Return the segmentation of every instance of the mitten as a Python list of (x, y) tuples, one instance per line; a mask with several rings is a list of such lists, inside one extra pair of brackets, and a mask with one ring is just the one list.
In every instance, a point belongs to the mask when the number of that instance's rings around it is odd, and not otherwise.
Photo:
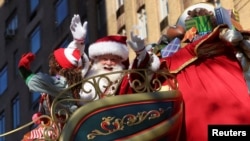
[(28, 70), (30, 70), (30, 65), (33, 60), (34, 60), (35, 56), (33, 53), (30, 52), (26, 54), (23, 54), (19, 62), (18, 67), (19, 68), (23, 67), (27, 69)]
[(21, 77), (25, 80), (29, 77), (32, 73), (30, 69), (30, 63), (34, 60), (35, 56), (34, 54), (30, 52), (31, 53), (29, 53), (22, 55), (22, 56), (19, 62), (18, 66)]
[(85, 38), (86, 38), (87, 30), (87, 21), (84, 22), (82, 26), (82, 24), (80, 18), (81, 17), (78, 14), (74, 15), (74, 16), (71, 21), (70, 29), (73, 37), (74, 39), (75, 40), (80, 42), (84, 42)]

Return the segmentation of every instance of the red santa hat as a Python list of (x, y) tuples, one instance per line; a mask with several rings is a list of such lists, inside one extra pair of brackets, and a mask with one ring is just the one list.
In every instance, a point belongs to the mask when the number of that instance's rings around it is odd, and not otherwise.
[(97, 41), (89, 46), (89, 56), (92, 60), (93, 59), (98, 56), (103, 55), (109, 54), (116, 55), (121, 57), (123, 61), (126, 61), (128, 59), (129, 51), (127, 45), (126, 46), (126, 41), (127, 37), (126, 36), (114, 35), (110, 35), (112, 36), (107, 36), (97, 40)]
[(55, 49), (54, 54), (55, 58), (59, 65), (63, 68), (69, 69), (70, 68), (74, 68), (82, 66), (82, 64), (81, 53), (79, 49), (69, 48), (60, 48), (56, 50)]

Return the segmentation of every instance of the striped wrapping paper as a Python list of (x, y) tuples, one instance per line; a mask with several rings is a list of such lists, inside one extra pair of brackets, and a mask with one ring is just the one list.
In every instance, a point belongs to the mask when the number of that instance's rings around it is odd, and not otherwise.
[(197, 16), (199, 17), (194, 17), (191, 19), (185, 21), (185, 26), (187, 31), (188, 30), (193, 27), (195, 27), (198, 31), (198, 33), (203, 34), (203, 35), (208, 33), (212, 31), (213, 29), (212, 22), (211, 24), (210, 16)]
[[(21, 141), (30, 141), (36, 139), (42, 140), (46, 137), (44, 137), (44, 132), (46, 128), (44, 128), (46, 127), (40, 124), (39, 126), (29, 132), (25, 134), (24, 139)], [(50, 130), (47, 132), (49, 137), (51, 138), (49, 139), (55, 139), (56, 137), (55, 133), (52, 131)], [(53, 123), (52, 127), (55, 131), (56, 129), (56, 128), (54, 124)]]

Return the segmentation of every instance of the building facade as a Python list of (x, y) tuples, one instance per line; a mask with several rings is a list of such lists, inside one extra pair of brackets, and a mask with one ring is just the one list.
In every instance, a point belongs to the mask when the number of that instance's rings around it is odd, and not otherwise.
[[(69, 29), (72, 16), (77, 13), (81, 15), (82, 20), (87, 20), (86, 4), (89, 4), (88, 1), (76, 0), (19, 0), (4, 0), (0, 9), (0, 55), (0, 134), (14, 130), (30, 122), (33, 114), (38, 111), (40, 93), (31, 93), (20, 76), (17, 68), (19, 60), (24, 53), (31, 52), (37, 56), (31, 66), (31, 70), (34, 72), (42, 71), (43, 72), (48, 72), (48, 56), (53, 50), (59, 47), (66, 47), (68, 43), (73, 39)], [(0, 141), (14, 141), (21, 140), (24, 134), (34, 126), (30, 126), (25, 128), (20, 131), (13, 133), (4, 137), (0, 137)]]
[[(172, 0), (160, 0), (156, 1), (144, 0), (111, 0), (106, 2), (107, 26), (107, 34), (123, 34), (129, 36), (126, 31), (130, 31), (134, 25), (143, 26), (147, 25), (147, 31), (141, 31), (146, 38), (148, 42), (153, 42), (159, 38), (160, 34), (164, 34), (164, 31), (168, 25), (175, 25), (179, 17), (184, 11), (185, 9), (194, 4), (202, 2), (208, 2), (214, 4), (214, 0), (191, 0), (187, 1), (183, 0), (176, 1)], [(246, 20), (247, 18), (250, 14), (249, 10), (247, 10), (250, 6), (250, 2), (246, 0), (218, 0), (224, 8), (229, 9), (235, 9), (239, 14), (240, 23), (246, 30), (250, 29), (250, 22)], [(148, 24), (143, 24), (145, 20)], [(147, 35), (144, 34), (147, 33)]]
[[(59, 47), (66, 47), (72, 38), (69, 28), (70, 22), (74, 14), (80, 14), (82, 21), (88, 21), (88, 33), (86, 41), (86, 47), (97, 39), (104, 36), (114, 34), (124, 35), (130, 38), (130, 31), (132, 29), (145, 38), (147, 43), (157, 42), (168, 26), (176, 24), (178, 18), (185, 9), (193, 4), (200, 2), (214, 2), (210, 0), (120, 0), (31, 0), (5, 0), (0, 2), (0, 31), (2, 31), (0, 35), (0, 126), (0, 134), (13, 130), (31, 121), (31, 117), (38, 109), (40, 93), (31, 93), (18, 73), (17, 65), (20, 58), (24, 53), (31, 52), (35, 53), (36, 57), (34, 61), (31, 65), (31, 69), (35, 72), (41, 71), (48, 72), (48, 56), (53, 50)], [(226, 8), (230, 9), (234, 8), (239, 12), (240, 22), (244, 29), (250, 29), (250, 22), (246, 17), (250, 16), (250, 2), (247, 0), (221, 0), (221, 5)], [(32, 125), (12, 134), (4, 137), (0, 137), (0, 141), (7, 141), (20, 140), (24, 134), (32, 128)], [(129, 58), (135, 57), (132, 50)]]
[[(146, 44), (154, 43), (158, 41), (163, 33), (165, 34), (167, 26), (171, 25), (175, 25), (179, 17), (184, 11), (185, 9), (194, 4), (202, 2), (208, 2), (214, 5), (214, 0), (158, 0), (154, 1), (150, 0), (110, 0), (106, 1), (106, 5), (107, 25), (107, 34), (121, 34), (126, 35), (129, 39), (130, 33), (134, 26), (140, 26), (140, 29), (137, 30), (141, 36), (145, 37), (146, 41)], [(247, 0), (218, 0), (224, 8), (229, 9), (235, 9), (239, 14), (240, 23), (245, 30), (250, 29), (250, 22), (246, 17), (250, 17), (250, 11), (246, 9), (250, 8), (250, 2)], [(130, 50), (131, 59), (136, 55)]]

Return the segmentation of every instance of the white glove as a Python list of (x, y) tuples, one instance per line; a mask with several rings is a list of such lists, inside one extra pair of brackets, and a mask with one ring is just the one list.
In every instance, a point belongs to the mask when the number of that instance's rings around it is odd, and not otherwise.
[(145, 50), (146, 51), (144, 44), (144, 39), (141, 37), (137, 35), (134, 35), (133, 31), (130, 32), (131, 36), (131, 41), (129, 40), (128, 39), (127, 44), (129, 44), (132, 49), (137, 53), (135, 54), (140, 54), (141, 52)]
[(135, 52), (137, 56), (136, 57), (138, 60), (138, 64), (136, 65), (139, 65), (141, 61), (145, 58), (147, 52), (144, 44), (144, 38), (141, 37), (137, 35), (134, 35), (133, 31), (130, 32), (131, 36), (131, 41), (129, 40), (127, 40), (127, 44), (131, 45), (130, 46)]
[(87, 21), (84, 22), (82, 26), (82, 24), (80, 18), (81, 17), (77, 14), (75, 15), (74, 15), (71, 21), (70, 29), (72, 34), (73, 38), (78, 41), (84, 42), (85, 38), (86, 38), (87, 30)]
[(220, 33), (219, 37), (221, 37), (219, 38), (227, 42), (232, 44), (233, 45), (237, 45), (241, 40), (242, 42), (243, 38), (242, 34), (238, 31), (237, 31), (234, 29), (223, 29)]

